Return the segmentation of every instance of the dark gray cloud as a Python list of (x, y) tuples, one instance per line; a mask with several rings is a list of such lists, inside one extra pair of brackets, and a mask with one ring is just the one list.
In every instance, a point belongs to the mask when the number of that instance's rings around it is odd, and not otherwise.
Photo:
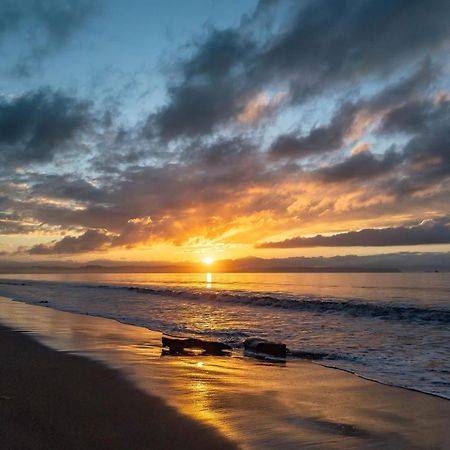
[(22, 223), (21, 221), (16, 220), (2, 219), (0, 216), (0, 235), (28, 234), (38, 229), (38, 226), (27, 224)]
[(445, 0), (437, 0), (427, 4), (420, 0), (404, 0), (386, 1), (366, 0), (355, 2), (348, 0), (329, 2), (328, 0), (310, 1), (293, 16), (286, 28), (276, 35), (261, 55), (261, 68), (278, 77), (284, 74), (291, 79), (293, 96), (300, 99), (338, 83), (359, 81), (368, 74), (372, 75), (384, 72), (411, 58), (415, 60), (422, 55), (426, 55), (430, 48), (435, 50), (448, 39), (450, 32), (447, 21), (442, 15), (450, 13), (450, 4)]
[(97, 187), (87, 180), (79, 178), (67, 174), (65, 175), (32, 175), (27, 177), (27, 181), (32, 187), (31, 192), (31, 196), (42, 196), (50, 198), (56, 198), (66, 200), (72, 200), (81, 202), (96, 203), (100, 203), (105, 200), (107, 195), (106, 191)]
[[(253, 48), (253, 44), (236, 30), (228, 29), (221, 31), (213, 29), (205, 41), (199, 44), (197, 52), (177, 69), (181, 71), (182, 81), (169, 87), (168, 93), (169, 101), (167, 105), (149, 117), (146, 129), (147, 135), (152, 136), (158, 134), (165, 139), (170, 139), (181, 135), (192, 136), (210, 133), (216, 124), (234, 116), (242, 109), (245, 100), (249, 95), (244, 85), (240, 81), (245, 68), (246, 61)], [(238, 100), (237, 95), (244, 97)]]
[(433, 118), (430, 117), (435, 109), (431, 102), (428, 100), (418, 100), (401, 105), (401, 106), (390, 111), (384, 117), (379, 130), (384, 133), (392, 133), (399, 132), (411, 134), (415, 134), (427, 128), (429, 120)]
[(102, 231), (96, 230), (89, 230), (77, 237), (66, 236), (62, 240), (49, 244), (39, 244), (32, 247), (29, 251), (30, 254), (35, 255), (64, 254), (74, 254), (100, 250), (105, 247), (111, 242), (111, 238)]
[(428, 55), (431, 49), (436, 52), (449, 37), (450, 32), (446, 18), (450, 13), (450, 3), (445, 0), (434, 0), (425, 4), (422, 0), (395, 0), (388, 2), (373, 0), (363, 0), (356, 2), (348, 0), (329, 1), (318, 0), (309, 2), (292, 2), (285, 19), (281, 26), (261, 37), (256, 38), (250, 27), (259, 30), (259, 14), (254, 22), (244, 21), (240, 28), (218, 31), (213, 29), (203, 42), (199, 42), (192, 57), (184, 62), (181, 68), (181, 79), (173, 84), (168, 91), (168, 103), (155, 114), (150, 115), (147, 124), (147, 134), (152, 136), (159, 135), (166, 139), (185, 136), (189, 137), (212, 132), (217, 125), (228, 122), (242, 112), (248, 100), (260, 90), (283, 84), (288, 85), (292, 102), (300, 102), (314, 94), (322, 94), (335, 85), (359, 82), (365, 78), (394, 71), (401, 63), (414, 62)]
[(367, 100), (361, 102), (362, 106), (370, 113), (377, 113), (395, 107), (401, 106), (407, 102), (421, 97), (423, 94), (438, 77), (441, 72), (441, 68), (439, 64), (431, 61), (428, 57), (421, 62), (419, 62), (415, 70), (408, 76), (404, 76), (397, 82), (386, 86), (379, 92)]
[(402, 157), (394, 148), (386, 151), (383, 155), (377, 156), (369, 151), (365, 151), (352, 155), (343, 161), (339, 163), (321, 168), (314, 172), (314, 175), (319, 177), (323, 182), (343, 182), (351, 180), (366, 180), (378, 176), (385, 175), (402, 162)]
[[(400, 132), (412, 135), (403, 147), (396, 149), (393, 145), (382, 154), (376, 155), (368, 150), (352, 155), (340, 162), (314, 170), (309, 174), (325, 182), (337, 182), (364, 181), (372, 178), (385, 176), (391, 173), (392, 179), (389, 187), (378, 185), (378, 190), (401, 196), (427, 189), (431, 186), (437, 184), (450, 175), (450, 101), (444, 98), (440, 100), (413, 100), (389, 111), (384, 117), (379, 130), (381, 134)], [(395, 177), (392, 173), (394, 169), (397, 171)]]
[(413, 245), (436, 244), (446, 244), (450, 243), (450, 218), (435, 220), (429, 220), (413, 226), (405, 226), (376, 229), (366, 229), (327, 236), (319, 235), (312, 237), (297, 237), (278, 242), (269, 242), (259, 245), (260, 248), (294, 248), (317, 247), (376, 246), (394, 246)]
[(34, 66), (41, 63), (43, 59), (63, 49), (74, 35), (87, 23), (89, 19), (99, 11), (99, 1), (95, 0), (3, 0), (0, 5), (0, 49), (5, 37), (15, 36), (22, 47), (25, 46), (26, 51), (16, 59), (14, 71), (16, 75), (30, 75)]
[[(402, 196), (421, 190), (425, 190), (450, 175), (450, 101), (445, 98), (433, 100), (411, 100), (391, 110), (384, 116), (378, 132), (383, 134), (400, 132), (408, 135), (412, 135), (403, 147), (397, 150), (392, 147), (380, 155), (375, 155), (368, 150), (351, 156), (341, 162), (313, 171), (313, 175), (326, 182), (344, 182), (354, 180), (363, 180), (386, 175), (394, 169), (399, 170), (397, 179), (392, 180), (392, 185), (388, 191)], [(380, 190), (385, 190), (380, 186)]]
[(380, 129), (382, 133), (391, 133), (398, 132), (417, 135), (417, 134), (424, 133), (446, 124), (450, 115), (450, 100), (445, 99), (434, 101), (430, 99), (424, 99), (408, 102), (390, 111), (384, 117)]
[(89, 103), (75, 99), (60, 92), (44, 89), (42, 90), (29, 92), (19, 96), (10, 98), (0, 98), (0, 160), (3, 165), (20, 165), (32, 162), (46, 162), (51, 160), (56, 152), (64, 150), (64, 146), (80, 132), (86, 129), (90, 122), (90, 107)]
[[(312, 129), (306, 136), (295, 132), (279, 135), (271, 145), (269, 151), (271, 157), (275, 159), (284, 158), (302, 158), (306, 156), (339, 150), (344, 144), (359, 114), (363, 113), (374, 115), (388, 109), (395, 108), (387, 114), (386, 123), (380, 129), (387, 133), (389, 127), (394, 128), (396, 124), (390, 124), (395, 120), (395, 116), (403, 117), (402, 113), (406, 102), (410, 99), (415, 99), (435, 78), (438, 68), (426, 59), (408, 76), (395, 83), (386, 86), (379, 92), (369, 98), (365, 98), (353, 103), (347, 102), (338, 107), (329, 123)], [(389, 119), (389, 115), (394, 115), (393, 121)], [(398, 110), (398, 113), (393, 112)]]
[(450, 100), (445, 97), (441, 99), (416, 101), (409, 102), (393, 110), (385, 116), (382, 123), (381, 132), (400, 132), (411, 136), (409, 141), (404, 146), (401, 156), (406, 172), (406, 178), (396, 187), (401, 194), (427, 190), (430, 186), (437, 185), (450, 175)]
[(338, 111), (334, 116), (329, 124), (314, 128), (305, 136), (296, 136), (293, 134), (284, 134), (279, 136), (272, 144), (270, 150), (271, 156), (276, 159), (285, 157), (292, 158), (301, 158), (308, 155), (318, 154), (333, 151), (341, 148), (344, 143), (345, 137), (353, 123), (357, 112), (360, 108), (356, 104), (347, 103), (340, 107)]

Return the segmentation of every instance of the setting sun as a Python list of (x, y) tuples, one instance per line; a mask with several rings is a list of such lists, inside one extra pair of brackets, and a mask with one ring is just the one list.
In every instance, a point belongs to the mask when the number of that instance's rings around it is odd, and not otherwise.
[(208, 256), (209, 257), (205, 257), (202, 259), (202, 263), (206, 265), (210, 265), (214, 263), (214, 259), (213, 258)]

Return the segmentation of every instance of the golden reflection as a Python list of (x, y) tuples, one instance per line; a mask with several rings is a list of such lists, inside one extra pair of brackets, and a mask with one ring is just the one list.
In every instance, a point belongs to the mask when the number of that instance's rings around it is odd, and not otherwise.
[(197, 418), (208, 422), (214, 425), (221, 420), (221, 417), (217, 410), (211, 404), (211, 394), (209, 391), (209, 387), (207, 383), (201, 380), (195, 380), (190, 384), (191, 395), (193, 399), (193, 410), (190, 414)]
[(206, 287), (207, 289), (211, 289), (212, 287), (212, 274), (213, 273), (210, 272), (206, 273)]

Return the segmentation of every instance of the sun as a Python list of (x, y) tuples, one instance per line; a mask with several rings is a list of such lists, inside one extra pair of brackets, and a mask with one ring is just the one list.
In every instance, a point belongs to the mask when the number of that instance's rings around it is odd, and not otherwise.
[(209, 265), (213, 264), (214, 260), (212, 257), (207, 256), (202, 259), (202, 263), (206, 265)]

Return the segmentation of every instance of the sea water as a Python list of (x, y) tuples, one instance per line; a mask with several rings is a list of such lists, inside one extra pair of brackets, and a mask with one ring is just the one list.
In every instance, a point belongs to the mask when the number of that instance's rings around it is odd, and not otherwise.
[(213, 273), (181, 274), (122, 274), (67, 274), (3, 275), (0, 281), (0, 295), (29, 303), (38, 303), (57, 309), (110, 318), (126, 323), (138, 325), (172, 334), (218, 339), (240, 348), (245, 338), (255, 336), (285, 342), (294, 356), (297, 351), (324, 353), (329, 355), (319, 363), (351, 371), (367, 378), (393, 385), (410, 388), (450, 398), (450, 273), (299, 273), (217, 274)]

